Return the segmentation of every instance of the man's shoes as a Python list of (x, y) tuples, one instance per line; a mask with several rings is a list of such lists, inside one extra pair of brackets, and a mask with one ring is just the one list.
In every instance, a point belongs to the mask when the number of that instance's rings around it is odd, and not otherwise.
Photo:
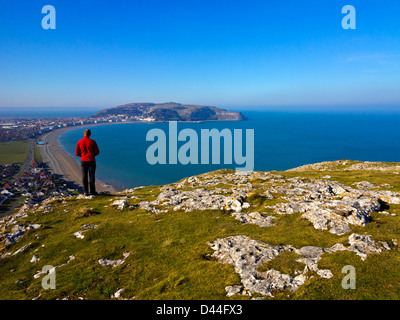
[(89, 194), (91, 195), (99, 195), (99, 193), (95, 192), (91, 193)]

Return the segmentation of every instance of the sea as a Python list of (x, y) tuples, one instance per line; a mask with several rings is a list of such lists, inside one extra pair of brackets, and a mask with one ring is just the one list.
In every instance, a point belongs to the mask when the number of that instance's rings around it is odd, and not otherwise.
[[(366, 161), (377, 161), (396, 162), (400, 161), (400, 113), (326, 112), (290, 112), (250, 111), (242, 110), (248, 121), (228, 121), (189, 123), (178, 123), (178, 132), (184, 129), (193, 129), (198, 134), (199, 156), (200, 161), (200, 129), (231, 130), (233, 136), (234, 129), (242, 129), (243, 139), (242, 144), (244, 156), (247, 144), (245, 143), (246, 129), (254, 130), (254, 171), (263, 171), (284, 170), (312, 163), (344, 159)], [(234, 161), (230, 164), (224, 164), (224, 149), (221, 143), (221, 164), (181, 164), (150, 164), (145, 154), (154, 141), (146, 141), (147, 133), (153, 129), (161, 129), (167, 135), (167, 154), (168, 150), (169, 123), (126, 123), (92, 127), (92, 138), (96, 140), (100, 149), (100, 154), (97, 158), (97, 171), (96, 175), (99, 179), (120, 189), (142, 186), (167, 184), (178, 181), (186, 177), (223, 168), (235, 169), (242, 166)], [(64, 149), (78, 161), (80, 159), (74, 155), (76, 143), (81, 138), (84, 131), (80, 128), (68, 131), (60, 136), (60, 141)], [(178, 150), (187, 142), (179, 141)]]

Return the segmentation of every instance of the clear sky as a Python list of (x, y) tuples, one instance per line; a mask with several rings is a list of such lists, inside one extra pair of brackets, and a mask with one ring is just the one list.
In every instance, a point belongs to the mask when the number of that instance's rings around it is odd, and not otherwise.
[[(196, 0), (173, 1), (165, 0), (96, 1), (40, 0), (12, 1), (0, 0), (0, 107), (72, 106), (110, 107), (131, 102), (175, 102), (212, 105), (229, 108), (258, 107), (273, 108), (322, 109), (327, 108), (400, 109), (400, 1), (396, 0), (285, 0), (276, 1)], [(343, 30), (341, 7), (351, 4), (356, 8), (356, 30)], [(42, 7), (49, 4), (56, 8), (56, 30), (42, 29)]]

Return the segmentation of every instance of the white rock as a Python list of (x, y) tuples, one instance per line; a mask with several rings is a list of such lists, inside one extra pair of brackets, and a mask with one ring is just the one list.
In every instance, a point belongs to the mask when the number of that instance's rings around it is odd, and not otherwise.
[(250, 207), (250, 204), (246, 202), (245, 201), (242, 205), (242, 208), (245, 209)]
[(103, 266), (110, 266), (113, 268), (122, 265), (125, 261), (125, 259), (131, 254), (128, 252), (123, 253), (123, 259), (116, 260), (100, 259), (98, 261), (98, 263)]
[(76, 195), (76, 199), (92, 199), (95, 197), (92, 195), (86, 196), (82, 194), (81, 194), (77, 196)]
[(36, 256), (34, 254), (32, 258), (30, 261), (30, 263), (32, 263), (36, 262), (40, 260), (41, 259)]
[(40, 228), (42, 226), (39, 224), (32, 224), (34, 225), (30, 225), (26, 228), (29, 229), (31, 229), (29, 230), (34, 229), (35, 230)]
[(117, 291), (112, 295), (111, 294), (111, 298), (115, 298), (117, 299), (121, 298), (121, 296), (122, 292), (126, 289), (121, 288), (123, 289), (120, 289)]
[(332, 270), (324, 269), (323, 270), (319, 270), (318, 269), (317, 274), (323, 278), (325, 278), (329, 279), (333, 277), (333, 275), (331, 271)]
[(241, 294), (239, 293), (242, 292), (243, 288), (243, 286), (235, 285), (233, 286), (229, 286), (225, 287), (225, 291), (227, 292), (227, 297), (230, 297), (237, 294)]
[(84, 237), (84, 236), (81, 231), (78, 231), (73, 234), (76, 238), (81, 239), (85, 238)]
[(128, 205), (128, 201), (124, 199), (119, 199), (121, 200), (116, 200), (110, 205), (113, 206), (117, 206), (118, 211), (119, 210), (123, 210), (126, 205)]

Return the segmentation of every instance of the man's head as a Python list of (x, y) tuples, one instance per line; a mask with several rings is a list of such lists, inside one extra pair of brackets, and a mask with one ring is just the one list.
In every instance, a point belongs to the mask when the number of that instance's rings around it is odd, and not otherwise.
[(91, 135), (91, 130), (89, 129), (85, 129), (84, 132), (84, 136), (90, 137)]

